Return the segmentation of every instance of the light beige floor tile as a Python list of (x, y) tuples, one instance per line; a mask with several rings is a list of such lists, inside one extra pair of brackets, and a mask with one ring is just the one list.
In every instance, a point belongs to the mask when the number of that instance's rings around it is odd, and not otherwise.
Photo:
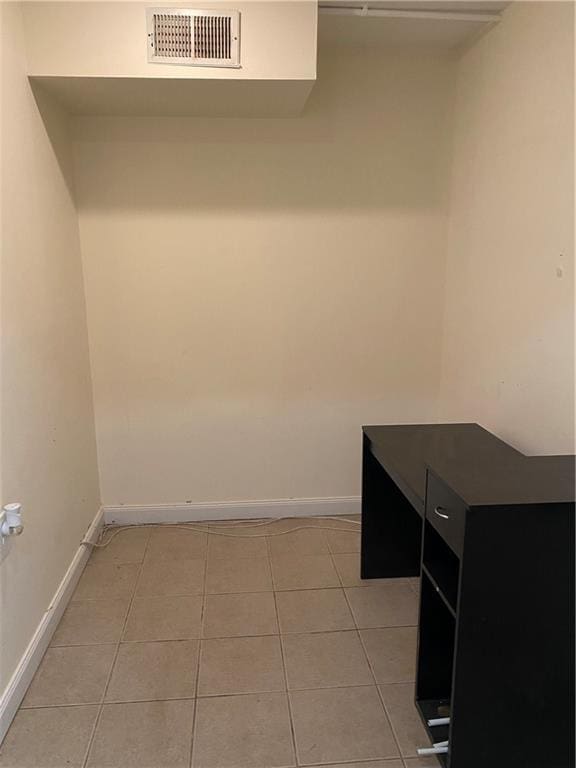
[(382, 697), (403, 756), (417, 756), (417, 748), (430, 746), (430, 740), (419, 716), (414, 701), (414, 684), (392, 684), (380, 686)]
[(388, 628), (361, 630), (360, 634), (376, 679), (377, 683), (390, 683), (411, 682), (415, 680), (417, 637), (417, 627), (395, 627)]
[(284, 671), (279, 637), (274, 636), (207, 639), (202, 641), (198, 692), (199, 696), (222, 694), (268, 692), (285, 690)]
[(409, 582), (411, 586), (417, 595), (419, 595), (420, 591), (420, 578), (418, 577), (413, 577), (408, 579)]
[(92, 646), (66, 647), (49, 647), (23, 701), (23, 707), (36, 707), (71, 704), (98, 704), (101, 700), (116, 651), (116, 645), (96, 645)]
[(99, 564), (88, 564), (84, 570), (72, 598), (72, 601), (98, 599), (130, 598), (134, 590), (141, 565), (137, 563), (118, 564), (114, 563), (101, 563)]
[(247, 558), (216, 556), (209, 555), (206, 579), (206, 592), (213, 594), (249, 592), (272, 591), (272, 581), (268, 556)]
[(347, 587), (376, 586), (396, 581), (406, 581), (403, 579), (361, 579), (360, 574), (360, 557), (359, 553), (346, 553), (344, 554), (336, 554), (332, 555), (342, 586)]
[(91, 768), (188, 768), (190, 756), (194, 701), (160, 701), (139, 703), (109, 704), (104, 706), (91, 749), (87, 765)]
[(295, 765), (287, 699), (284, 693), (262, 693), (227, 697), (206, 698), (198, 700), (192, 764), (193, 768), (277, 768)]
[(272, 556), (272, 567), (275, 590), (311, 589), (335, 587), (341, 586), (330, 555), (307, 555), (297, 556), (289, 555)]
[(206, 564), (204, 559), (148, 560), (144, 563), (135, 594), (140, 597), (187, 595), (203, 594), (205, 569)]
[(229, 595), (210, 595), (206, 597), (204, 624), (204, 637), (226, 637), (277, 634), (278, 628), (273, 594), (264, 592)]
[(312, 590), (280, 592), (276, 596), (280, 625), (280, 632), (285, 633), (304, 633), (309, 632), (354, 629), (354, 623), (343, 593), (342, 589), (327, 589), (325, 590)]
[[(93, 549), (90, 562), (94, 564), (106, 562), (125, 563), (138, 563), (143, 560), (147, 544), (150, 537), (151, 528), (136, 528), (119, 531), (115, 534), (113, 528), (108, 530), (105, 534), (104, 538), (104, 542), (110, 539), (110, 543), (106, 547)], [(109, 538), (113, 535), (112, 539)]]
[(73, 645), (83, 645), (103, 643), (113, 643), (119, 641), (130, 602), (126, 599), (110, 600), (71, 602), (65, 612), (56, 630), (52, 640), (52, 646)]
[(290, 692), (297, 752), (299, 764), (304, 765), (393, 757), (399, 756), (395, 741), (375, 687), (353, 687), (308, 691)]
[(329, 549), (333, 554), (350, 553), (355, 553), (360, 551), (360, 547), (361, 539), (360, 532), (348, 531), (328, 531), (326, 532)]
[(269, 544), (270, 552), (273, 557), (288, 556), (295, 556), (317, 554), (328, 554), (329, 552), (325, 537), (325, 532), (322, 530), (315, 530), (313, 526), (306, 525), (304, 530), (293, 530), (294, 526), (289, 528), (290, 532), (282, 535), (270, 536), (268, 540)]
[(395, 581), (391, 583), (375, 587), (347, 588), (345, 592), (358, 627), (363, 628), (368, 628), (394, 626), (412, 626), (417, 624), (418, 618), (418, 601), (414, 592), (408, 583)]
[(125, 701), (156, 700), (194, 697), (195, 693), (199, 647), (199, 641), (195, 640), (168, 641), (121, 644), (106, 696), (107, 701)]
[(97, 706), (82, 706), (22, 710), (18, 712), (8, 733), (0, 748), (0, 768), (69, 768), (81, 768), (98, 711)]
[(356, 631), (286, 635), (282, 637), (289, 689), (368, 685), (374, 682), (363, 649)]
[[(188, 768), (193, 711), (193, 701), (149, 701), (163, 699), (193, 699), (195, 688), (199, 641), (201, 631), (204, 570), (209, 549), (207, 590), (252, 590), (242, 593), (210, 594), (206, 599), (206, 629), (200, 666), (199, 707), (206, 705), (201, 740), (195, 747), (193, 768), (213, 767), (264, 768), (294, 765), (275, 603), (271, 588), (266, 539), (253, 537), (253, 543), (213, 536), (208, 548), (208, 536), (174, 529), (150, 532), (139, 528), (93, 555), (0, 753), (0, 768), (80, 768), (98, 708), (85, 705), (101, 698), (122, 628), (149, 536), (150, 541), (129, 620), (107, 694), (107, 701), (89, 759), (88, 768), (149, 768)], [(324, 532), (313, 528), (338, 522), (294, 519), (256, 531), (289, 530), (287, 535), (268, 538), (288, 677), (294, 708), (299, 754), (303, 765), (374, 768), (402, 768), (383, 709), (367, 703), (375, 688), (343, 591), (349, 600), (367, 651), (402, 750), (405, 768), (433, 768), (437, 760), (411, 757), (428, 740), (413, 703), (413, 685), (399, 683), (414, 677), (418, 580), (359, 580), (358, 534), (343, 524), (342, 531)], [(70, 728), (49, 719), (71, 711)], [(23, 716), (47, 713), (47, 720), (27, 721)], [(172, 711), (164, 705), (186, 705), (188, 712)], [(89, 712), (86, 729), (78, 714)], [(38, 734), (42, 745), (29, 744)], [(175, 722), (175, 734), (165, 736)]]
[(202, 596), (168, 596), (166, 597), (135, 598), (132, 604), (123, 636), (123, 641), (169, 640), (200, 638), (202, 603)]
[[(268, 553), (266, 541), (262, 531), (257, 534), (253, 533), (246, 535), (239, 530), (238, 535), (233, 537), (229, 535), (225, 536), (212, 534), (209, 537), (208, 548), (209, 558), (258, 558), (267, 557)], [(226, 533), (232, 533), (229, 529)]]
[(198, 532), (181, 528), (173, 528), (168, 526), (164, 528), (156, 528), (152, 530), (145, 560), (152, 560), (201, 559), (206, 558), (208, 534), (204, 532)]

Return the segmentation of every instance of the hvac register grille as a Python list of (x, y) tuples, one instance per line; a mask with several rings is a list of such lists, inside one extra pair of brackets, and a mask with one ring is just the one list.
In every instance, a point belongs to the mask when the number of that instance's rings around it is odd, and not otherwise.
[(206, 11), (182, 9), (156, 8), (147, 10), (148, 30), (148, 61), (155, 63), (166, 63), (202, 66), (236, 67), (240, 66), (239, 55), (239, 11)]

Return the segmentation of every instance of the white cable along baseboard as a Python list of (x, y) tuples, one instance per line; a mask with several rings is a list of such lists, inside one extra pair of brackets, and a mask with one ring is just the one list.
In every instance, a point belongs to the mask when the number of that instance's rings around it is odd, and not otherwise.
[[(42, 617), (13, 675), (0, 698), (0, 743), (1, 743), (11, 723), (39, 665), (82, 573), (90, 555), (90, 547), (80, 545), (77, 550), (45, 613)], [(104, 515), (102, 509), (100, 509), (87, 531), (84, 539), (96, 542), (104, 522)]]
[(159, 505), (123, 505), (102, 507), (106, 524), (129, 525), (145, 523), (168, 523), (205, 522), (221, 520), (244, 520), (266, 518), (348, 515), (360, 513), (360, 497), (344, 497), (312, 498), (194, 503)]

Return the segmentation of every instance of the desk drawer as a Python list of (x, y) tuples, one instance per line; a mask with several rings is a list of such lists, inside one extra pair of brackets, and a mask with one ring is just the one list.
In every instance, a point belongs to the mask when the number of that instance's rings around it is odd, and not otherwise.
[(454, 493), (448, 486), (432, 473), (428, 471), (427, 476), (426, 509), (426, 518), (458, 556), (462, 556), (466, 513), (466, 505)]

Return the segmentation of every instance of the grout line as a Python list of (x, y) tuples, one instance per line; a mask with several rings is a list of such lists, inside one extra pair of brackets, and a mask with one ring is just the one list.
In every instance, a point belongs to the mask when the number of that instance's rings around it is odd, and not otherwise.
[[(344, 627), (333, 629), (312, 629), (278, 632), (269, 632), (257, 634), (222, 635), (208, 636), (203, 638), (196, 636), (179, 637), (138, 639), (132, 640), (121, 640), (120, 645), (127, 645), (149, 643), (160, 643), (175, 642), (197, 640), (212, 640), (269, 637), (317, 634), (324, 634), (385, 629), (413, 628), (418, 625), (413, 624), (405, 625), (382, 625), (366, 627)], [(60, 645), (50, 646), (52, 648), (74, 648), (113, 645), (117, 643), (104, 642), (102, 643), (72, 643)]]
[(83, 768), (86, 768), (95, 737), (101, 718), (104, 706), (106, 694), (113, 674), (122, 641), (122, 638), (127, 624), (140, 580), (151, 537), (150, 532), (145, 543), (144, 551), (132, 593), (124, 619), (111, 666), (106, 681), (102, 694), (97, 715), (91, 733), (86, 749), (84, 759), (82, 763)]
[(341, 585), (340, 589), (343, 595), (354, 625), (357, 634), (359, 637), (359, 628), (354, 614), (346, 593), (346, 588), (344, 587), (342, 578), (340, 576), (338, 569), (334, 560), (334, 553), (330, 552), (330, 556), (333, 568), (336, 572)]
[(206, 556), (204, 565), (202, 601), (198, 647), (198, 655), (196, 673), (195, 698), (191, 734), (189, 757), (188, 763), (190, 768), (192, 767), (194, 754), (194, 747), (196, 739), (196, 733), (198, 714), (198, 695), (202, 654), (205, 637), (204, 627), (206, 611), (208, 566), (209, 560), (210, 534), (208, 533), (206, 545)]
[[(280, 636), (280, 640), (283, 662), (286, 674), (286, 683), (288, 704), (290, 715), (290, 719), (291, 725), (295, 759), (297, 766), (301, 765), (299, 754), (297, 750), (294, 723), (294, 717), (292, 697), (292, 690), (288, 690), (288, 681), (285, 662), (283, 634), (281, 632)], [(336, 572), (338, 580), (340, 581), (338, 573), (334, 563), (327, 536), (327, 531), (322, 531), (322, 539), (326, 546), (328, 555), (333, 568)], [(301, 633), (283, 633), (286, 634), (303, 634)], [(276, 592), (275, 594), (275, 601), (276, 599)]]
[(340, 572), (334, 559), (334, 556), (332, 552), (330, 552), (330, 557), (332, 565), (337, 575), (337, 577), (339, 581), (341, 589), (344, 591), (346, 587), (344, 583), (344, 579), (343, 578), (340, 574)]
[(384, 698), (382, 694), (381, 687), (377, 684), (377, 691), (392, 732), (395, 741), (397, 745), (400, 757), (400, 758), (404, 764), (407, 757), (417, 757), (416, 755), (404, 756), (397, 733), (390, 714), (386, 705)]
[[(272, 588), (259, 589), (255, 588), (242, 590), (232, 590), (226, 591), (206, 592), (207, 595), (236, 595), (270, 593), (274, 591), (279, 592), (298, 592), (323, 590), (346, 589), (353, 590), (360, 589), (364, 590), (375, 589), (380, 589), (388, 585), (376, 584), (356, 585), (344, 584), (336, 568), (337, 577), (341, 580), (338, 585), (304, 587), (300, 586), (296, 587)], [(188, 592), (174, 592), (158, 594), (149, 594), (135, 595), (140, 599), (155, 599), (171, 597), (199, 597), (203, 595), (204, 591), (190, 591)], [(84, 603), (107, 602), (118, 600), (125, 600), (126, 596), (119, 595), (115, 597), (93, 598), (86, 598), (71, 600), (70, 603)], [(403, 583), (408, 585), (411, 589), (418, 596), (417, 588), (407, 584), (407, 579), (390, 579), (396, 584)], [(312, 557), (316, 555), (300, 555), (296, 554), (297, 557)], [(248, 560), (250, 558), (242, 558)]]
[[(284, 689), (266, 689), (234, 691), (187, 696), (163, 696), (159, 698), (121, 699), (108, 700), (104, 702), (105, 706), (115, 706), (127, 704), (138, 704), (171, 701), (190, 701), (248, 696), (257, 696), (263, 694), (284, 694), (314, 691), (323, 691), (344, 690), (352, 688), (374, 688), (374, 682), (361, 684), (357, 683), (346, 685), (342, 685), (301, 687), (288, 690)], [(40, 705), (23, 707), (26, 711), (52, 709), (66, 709), (88, 707), (95, 707), (100, 705), (100, 701), (84, 702)], [(378, 684), (387, 686), (400, 685), (413, 685), (413, 682), (402, 683)]]
[[(337, 585), (323, 586), (273, 588), (259, 589), (255, 588), (243, 590), (237, 590), (210, 592), (205, 592), (210, 596), (217, 596), (272, 593), (273, 591), (280, 592), (299, 592), (323, 590), (348, 589), (358, 589), (367, 590), (375, 588), (379, 589), (387, 585), (364, 585), (360, 586), (350, 585), (346, 585), (341, 582)], [(138, 599), (153, 599), (177, 597), (201, 597), (204, 593), (196, 591), (191, 592), (174, 592), (159, 594), (151, 594), (137, 595)], [(108, 598), (84, 598), (69, 601), (72, 604), (83, 603), (110, 602), (116, 600), (125, 600), (127, 596), (119, 596)], [(410, 590), (414, 591), (413, 586)]]
[(79, 708), (84, 707), (98, 707), (101, 701), (97, 700), (98, 701), (91, 701), (79, 703), (77, 702), (72, 702), (60, 704), (53, 704), (35, 705), (21, 706), (18, 710), (27, 711), (35, 710), (54, 709)]
[(401, 758), (395, 757), (381, 757), (383, 758), (361, 759), (363, 760), (349, 759), (345, 764), (339, 763), (324, 763), (306, 764), (305, 768), (343, 768), (343, 766), (353, 765), (362, 768), (362, 766), (370, 765), (371, 766), (375, 763), (391, 763), (400, 761), (403, 762)]
[(400, 745), (390, 717), (383, 700), (377, 679), (364, 643), (359, 626), (350, 604), (345, 588), (342, 590), (350, 612), (352, 614), (358, 637), (371, 673), (379, 700), (380, 700), (383, 712), (388, 723), (397, 749), (400, 760), (404, 763)]
[[(278, 633), (283, 672), (285, 689), (284, 693), (286, 700), (288, 710), (294, 760), (296, 765), (299, 765), (295, 733), (294, 720), (291, 699), (288, 687), (288, 679), (284, 648), (280, 626), (280, 619), (277, 601), (277, 591), (273, 589), (275, 612), (278, 629)], [(270, 545), (270, 541), (267, 537), (266, 542), (270, 570), (272, 575), (273, 585), (274, 587), (274, 575), (272, 561), (272, 555)]]
[(131, 560), (119, 560), (111, 558), (107, 559), (102, 559), (95, 562), (91, 562), (89, 560), (85, 568), (89, 570), (94, 568), (113, 567), (120, 567), (130, 565), (140, 566), (142, 561), (130, 559)]

